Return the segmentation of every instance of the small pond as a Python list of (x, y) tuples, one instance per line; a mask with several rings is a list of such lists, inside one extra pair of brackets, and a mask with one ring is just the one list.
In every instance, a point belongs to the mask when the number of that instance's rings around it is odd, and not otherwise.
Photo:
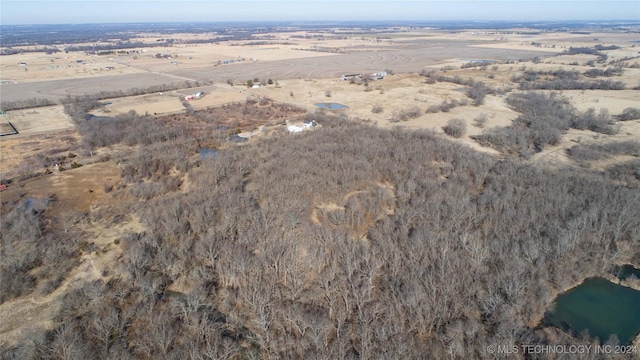
[(612, 271), (612, 275), (616, 276), (619, 280), (626, 280), (634, 276), (639, 279), (640, 279), (640, 270), (629, 264), (624, 265), (620, 266), (615, 266)]
[(587, 329), (591, 337), (597, 337), (603, 344), (612, 334), (616, 334), (621, 344), (630, 344), (634, 338), (640, 331), (640, 292), (631, 288), (615, 284), (603, 278), (587, 278), (582, 284), (559, 295), (550, 311), (546, 313), (543, 322), (543, 326), (554, 326), (578, 335)]
[(347, 109), (348, 107), (344, 105), (337, 103), (316, 103), (315, 106), (323, 109), (334, 110), (336, 110)]
[(200, 159), (204, 159), (213, 158), (217, 157), (219, 155), (217, 150), (216, 149), (208, 148), (201, 148), (200, 150), (199, 148), (199, 153)]

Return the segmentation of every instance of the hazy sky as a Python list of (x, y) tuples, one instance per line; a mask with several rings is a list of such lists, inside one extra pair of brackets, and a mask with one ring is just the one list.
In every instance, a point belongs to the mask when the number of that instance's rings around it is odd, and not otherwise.
[(50, 0), (0, 0), (0, 23), (7, 24), (111, 23), (115, 22), (224, 21), (287, 20), (312, 21), (317, 20), (339, 21), (350, 20), (630, 20), (640, 20), (640, 0), (614, 1), (603, 0), (597, 1), (571, 0), (567, 1), (491, 0), (441, 0), (437, 1), (423, 0), (404, 1), (354, 0), (341, 1), (293, 0), (284, 1), (264, 0), (211, 1), (201, 0), (190, 1), (164, 0), (119, 0), (105, 1), (83, 0), (56, 1)]

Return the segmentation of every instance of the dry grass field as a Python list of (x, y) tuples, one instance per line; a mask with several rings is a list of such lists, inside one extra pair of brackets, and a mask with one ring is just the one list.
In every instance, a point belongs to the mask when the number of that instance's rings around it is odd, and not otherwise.
[[(614, 79), (625, 84), (628, 90), (566, 90), (560, 92), (580, 111), (606, 109), (613, 115), (640, 103), (640, 97), (634, 88), (640, 86), (639, 51), (634, 34), (613, 31), (584, 34), (519, 29), (444, 31), (409, 28), (388, 33), (383, 30), (370, 32), (345, 29), (330, 32), (308, 31), (277, 32), (258, 34), (254, 39), (196, 44), (178, 44), (168, 47), (150, 47), (117, 54), (90, 55), (83, 52), (55, 53), (30, 52), (0, 57), (2, 102), (30, 98), (39, 98), (57, 101), (65, 96), (115, 91), (200, 80), (214, 85), (103, 100), (106, 105), (90, 112), (98, 116), (112, 116), (135, 111), (140, 114), (165, 115), (185, 111), (181, 99), (197, 91), (204, 91), (205, 97), (188, 102), (195, 111), (253, 98), (266, 97), (313, 111), (316, 103), (335, 102), (347, 106), (346, 115), (383, 126), (432, 129), (439, 133), (450, 119), (464, 119), (468, 124), (466, 134), (458, 140), (489, 153), (495, 150), (478, 146), (469, 136), (479, 135), (486, 128), (507, 126), (518, 115), (504, 102), (504, 93), (518, 88), (511, 80), (527, 71), (545, 71), (564, 70), (581, 72), (611, 66), (594, 62), (598, 56), (587, 54), (563, 55), (568, 48), (616, 45), (615, 49), (605, 51), (609, 61), (624, 60), (624, 74)], [(22, 136), (50, 133), (74, 128), (60, 105), (7, 112), (7, 117)], [(428, 108), (446, 102), (466, 100), (465, 86), (447, 82), (426, 83), (420, 71), (438, 71), (441, 75), (482, 82), (496, 90), (479, 106), (468, 105), (455, 107), (446, 112), (426, 113)], [(342, 73), (366, 73), (388, 69), (396, 72), (383, 80), (370, 82), (368, 87), (340, 80)], [(622, 124), (618, 137), (638, 137), (636, 122)], [(182, 40), (215, 39), (217, 34), (172, 34), (173, 38)], [(417, 109), (420, 114), (406, 121), (392, 121), (395, 115), (405, 109)], [(572, 130), (559, 147), (568, 146), (577, 137), (591, 135), (587, 132)], [(163, 35), (149, 33), (132, 40), (151, 44), (162, 39)], [(460, 68), (464, 64), (485, 59), (494, 63), (484, 67)], [(488, 117), (483, 129), (470, 124), (479, 114)], [(255, 90), (242, 85), (252, 78), (265, 84)], [(276, 84), (266, 85), (267, 79), (273, 80)]]
[[(479, 150), (494, 153), (493, 149), (480, 146), (469, 137), (482, 133), (487, 128), (508, 126), (517, 115), (504, 101), (504, 93), (518, 88), (511, 80), (527, 71), (547, 71), (562, 70), (584, 72), (595, 67), (586, 65), (598, 59), (596, 55), (583, 54), (569, 55), (562, 53), (572, 47), (592, 47), (599, 44), (616, 45), (616, 49), (607, 50), (608, 60), (624, 59), (624, 74), (614, 79), (625, 83), (628, 90), (566, 90), (561, 92), (578, 111), (607, 109), (612, 116), (640, 103), (638, 92), (630, 89), (640, 86), (640, 57), (634, 34), (618, 32), (575, 34), (522, 29), (442, 31), (427, 29), (405, 29), (399, 32), (338, 30), (332, 32), (300, 31), (266, 33), (257, 35), (254, 40), (245, 40), (135, 49), (127, 54), (91, 55), (82, 52), (54, 53), (30, 52), (0, 57), (2, 101), (14, 101), (27, 98), (41, 98), (57, 101), (65, 96), (124, 90), (200, 80), (214, 85), (103, 100), (106, 105), (90, 112), (97, 116), (114, 116), (135, 111), (140, 114), (161, 115), (175, 114), (184, 111), (183, 98), (197, 91), (204, 91), (204, 97), (188, 102), (194, 111), (262, 97), (296, 105), (311, 112), (318, 111), (315, 103), (341, 103), (349, 108), (340, 111), (349, 116), (386, 127), (426, 128), (441, 133), (450, 119), (464, 119), (468, 124), (466, 134), (458, 139)], [(73, 124), (60, 105), (6, 112), (6, 118), (18, 129), (19, 137), (73, 129)], [(487, 96), (481, 106), (468, 105), (455, 107), (446, 112), (427, 113), (428, 108), (446, 102), (466, 100), (465, 86), (447, 82), (427, 83), (420, 71), (436, 71), (442, 75), (482, 82), (498, 92)], [(571, 130), (560, 145), (545, 150), (539, 157), (548, 158), (547, 153), (556, 154), (554, 158), (567, 159), (561, 150), (582, 138), (603, 138), (588, 131)], [(368, 87), (341, 80), (342, 73), (366, 73), (388, 69), (396, 73), (378, 81), (371, 81)], [(637, 122), (622, 123), (618, 138), (639, 137)], [(400, 111), (417, 108), (420, 115), (401, 122), (391, 121)], [(216, 34), (172, 34), (174, 38), (185, 40), (216, 38)], [(161, 34), (143, 34), (131, 40), (152, 43), (163, 38)], [(460, 68), (466, 63), (485, 59), (494, 63), (484, 67)], [(472, 126), (472, 121), (481, 114), (487, 117), (484, 127)], [(244, 86), (247, 80), (260, 80), (264, 85), (254, 89)], [(14, 142), (1, 141), (4, 154)], [(596, 63), (595, 68), (605, 68), (610, 65)], [(268, 78), (276, 83), (267, 86)]]

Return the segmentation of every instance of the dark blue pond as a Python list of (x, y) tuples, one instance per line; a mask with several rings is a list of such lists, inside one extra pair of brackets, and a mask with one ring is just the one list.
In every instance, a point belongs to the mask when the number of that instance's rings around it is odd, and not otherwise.
[(624, 280), (628, 279), (633, 276), (634, 276), (639, 279), (640, 279), (640, 270), (629, 264), (625, 264), (627, 265), (619, 266), (615, 266), (612, 271), (612, 274), (618, 278), (620, 280)]

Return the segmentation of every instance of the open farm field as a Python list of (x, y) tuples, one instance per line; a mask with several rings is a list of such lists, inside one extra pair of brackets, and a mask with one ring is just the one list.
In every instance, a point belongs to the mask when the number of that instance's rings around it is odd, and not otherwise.
[[(516, 60), (545, 54), (534, 47), (524, 50), (480, 48), (473, 46), (487, 41), (470, 38), (430, 40), (426, 35), (414, 38), (380, 42), (361, 40), (357, 37), (337, 40), (327, 39), (319, 40), (296, 39), (296, 45), (251, 45), (252, 41), (214, 44), (202, 44), (155, 48), (146, 48), (135, 53), (126, 55), (87, 55), (83, 52), (47, 55), (42, 52), (1, 56), (3, 101), (15, 101), (26, 96), (56, 100), (67, 95), (79, 95), (104, 91), (122, 91), (133, 88), (142, 88), (182, 80), (203, 80), (211, 82), (240, 81), (255, 77), (278, 79), (303, 78), (322, 78), (339, 76), (343, 73), (380, 71), (391, 67), (397, 72), (420, 72), (424, 67), (436, 65), (453, 58), (465, 59)], [(73, 66), (56, 75), (57, 68), (48, 68), (57, 62)], [(26, 62), (25, 68), (17, 64)]]
[[(539, 31), (524, 29), (447, 31), (406, 29), (398, 32), (308, 31), (277, 32), (257, 34), (253, 40), (219, 41), (215, 34), (174, 34), (173, 38), (180, 40), (211, 39), (210, 43), (184, 44), (128, 50), (124, 53), (100, 55), (75, 52), (64, 54), (26, 53), (0, 57), (4, 80), (5, 74), (16, 82), (2, 84), (2, 101), (10, 101), (33, 97), (59, 101), (62, 97), (137, 89), (198, 80), (211, 85), (102, 100), (105, 105), (90, 111), (95, 116), (115, 116), (135, 111), (140, 114), (163, 115), (184, 112), (183, 98), (201, 90), (206, 96), (188, 102), (191, 108), (198, 110), (264, 97), (295, 105), (313, 113), (317, 103), (339, 103), (346, 106), (343, 114), (383, 126), (431, 129), (440, 133), (451, 119), (462, 119), (469, 123), (481, 115), (487, 118), (482, 127), (470, 126), (461, 140), (473, 147), (490, 152), (495, 150), (479, 146), (472, 138), (488, 128), (507, 126), (518, 114), (505, 103), (505, 96), (520, 86), (512, 80), (530, 72), (549, 73), (560, 70), (582, 74), (595, 68), (605, 69), (608, 65), (598, 62), (598, 54), (566, 54), (569, 48), (586, 48), (601, 44), (611, 47), (605, 51), (609, 62), (620, 60), (625, 73), (612, 78), (625, 84), (628, 89), (640, 86), (640, 69), (635, 65), (640, 56), (631, 34), (602, 32), (587, 35)], [(613, 115), (640, 102), (635, 90), (560, 90), (579, 111), (607, 109)], [(59, 106), (7, 112), (19, 132), (48, 131), (72, 127), (71, 121)], [(441, 76), (481, 82), (493, 90), (481, 106), (473, 106), (465, 94), (467, 86), (446, 81), (430, 83), (419, 72), (435, 72)], [(395, 72), (383, 80), (370, 82), (367, 86), (340, 80), (343, 73), (369, 73), (389, 69)], [(52, 69), (51, 64), (64, 63), (69, 65), (65, 78), (47, 75)], [(161, 34), (148, 34), (135, 39), (150, 44), (162, 40)], [(448, 102), (461, 103), (444, 112), (428, 110)], [(417, 114), (410, 119), (400, 122), (395, 119), (409, 108)], [(261, 87), (252, 89), (243, 85), (249, 80), (261, 82)], [(483, 60), (487, 65), (466, 66)], [(97, 72), (84, 71), (94, 66), (101, 70)], [(32, 65), (16, 66), (20, 61)]]
[(19, 135), (28, 135), (42, 133), (54, 132), (60, 130), (72, 129), (74, 125), (67, 114), (65, 114), (62, 105), (51, 106), (11, 111), (7, 112), (5, 118), (13, 124)]

